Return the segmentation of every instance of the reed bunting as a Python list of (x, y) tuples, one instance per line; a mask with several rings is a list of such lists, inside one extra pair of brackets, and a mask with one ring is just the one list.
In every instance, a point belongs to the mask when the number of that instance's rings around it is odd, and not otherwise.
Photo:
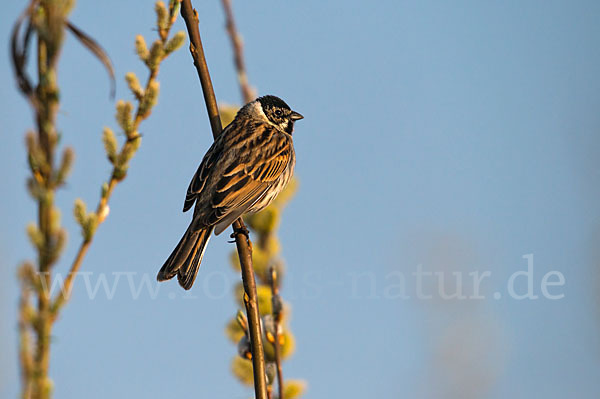
[(234, 119), (215, 140), (204, 157), (188, 187), (183, 209), (185, 213), (195, 204), (193, 219), (180, 241), (158, 273), (157, 280), (162, 281), (170, 279), (176, 275), (181, 286), (187, 290), (191, 288), (195, 279), (208, 241), (213, 230), (218, 235), (245, 213), (260, 211), (270, 204), (275, 197), (283, 190), (293, 175), (295, 160), (292, 136), (295, 121), (304, 117), (291, 109), (285, 102), (276, 96), (267, 95), (250, 102), (241, 108)]

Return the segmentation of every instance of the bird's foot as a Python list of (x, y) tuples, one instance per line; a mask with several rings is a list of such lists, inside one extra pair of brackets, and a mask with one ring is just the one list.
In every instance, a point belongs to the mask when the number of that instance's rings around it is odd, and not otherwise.
[(230, 236), (233, 240), (229, 241), (229, 243), (235, 243), (235, 240), (238, 235), (244, 235), (246, 239), (248, 245), (252, 250), (252, 246), (249, 235), (250, 234), (248, 229), (244, 226), (243, 226), (239, 228), (234, 227), (234, 231), (233, 232)]

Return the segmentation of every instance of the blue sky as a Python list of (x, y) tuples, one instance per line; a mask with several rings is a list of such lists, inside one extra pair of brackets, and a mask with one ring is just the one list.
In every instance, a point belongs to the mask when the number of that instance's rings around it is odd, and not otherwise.
[[(600, 3), (593, 1), (467, 1), (289, 2), (257, 0), (233, 2), (239, 28), (244, 38), (249, 79), (261, 94), (277, 94), (306, 117), (295, 128), (299, 192), (287, 208), (279, 231), (288, 270), (282, 295), (293, 305), (291, 326), (297, 340), (297, 353), (284, 366), (284, 376), (308, 380), (307, 397), (456, 398), (594, 398), (600, 393), (600, 363), (598, 293), (600, 163), (598, 159), (600, 120)], [(248, 398), (253, 393), (236, 382), (228, 370), (235, 349), (223, 335), (223, 326), (236, 310), (229, 287), (239, 279), (226, 262), (231, 246), (223, 235), (212, 239), (194, 288), (187, 295), (173, 282), (161, 284), (154, 298), (144, 289), (136, 299), (131, 295), (126, 272), (139, 284), (145, 274), (152, 279), (186, 228), (190, 215), (179, 212), (188, 182), (212, 139), (195, 70), (185, 47), (166, 61), (160, 71), (161, 92), (157, 108), (141, 128), (144, 141), (127, 178), (112, 197), (110, 218), (101, 227), (83, 267), (93, 286), (102, 272), (111, 284), (122, 273), (111, 300), (101, 290), (91, 300), (83, 277), (75, 283), (74, 296), (54, 329), (51, 372), (57, 398), (180, 397)], [(23, 186), (27, 173), (23, 133), (32, 126), (31, 111), (17, 93), (7, 56), (0, 61), (2, 139), (0, 158), (3, 198), (0, 249), (5, 276), (1, 285), (0, 397), (16, 397), (19, 391), (16, 352), (17, 263), (34, 255), (23, 229), (34, 217), (35, 207)], [(57, 199), (70, 234), (69, 245), (57, 270), (65, 273), (74, 254), (79, 233), (71, 216), (72, 201), (78, 197), (95, 206), (100, 186), (110, 171), (99, 140), (103, 125), (115, 127), (107, 77), (97, 61), (69, 37), (60, 64), (61, 104), (59, 123), (64, 143), (75, 147), (77, 158), (73, 175)], [(153, 2), (125, 1), (79, 2), (71, 20), (97, 39), (110, 54), (118, 77), (117, 98), (131, 98), (121, 77), (130, 70), (146, 76), (132, 49), (135, 34), (154, 37)], [(194, 2), (200, 14), (201, 32), (218, 100), (238, 104), (239, 94), (219, 1)], [(444, 273), (448, 293), (455, 289), (452, 272), (462, 272), (464, 292), (473, 293), (472, 272), (491, 274), (481, 282), (482, 299), (417, 299), (416, 271)], [(507, 285), (514, 272), (527, 270), (526, 254), (533, 254), (534, 300), (510, 298)], [(7, 46), (10, 28), (23, 5), (11, 1), (0, 16), (0, 42)], [(553, 270), (562, 274), (566, 283), (548, 289), (565, 297), (553, 301), (542, 296), (542, 277)], [(438, 281), (432, 275), (422, 290), (436, 294)], [(518, 277), (514, 289), (520, 294), (527, 290), (526, 278)]]

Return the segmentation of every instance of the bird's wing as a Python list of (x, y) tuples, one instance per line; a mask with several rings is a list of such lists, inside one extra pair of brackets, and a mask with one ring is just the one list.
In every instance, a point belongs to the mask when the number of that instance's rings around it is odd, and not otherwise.
[[(207, 152), (193, 177), (188, 187), (184, 203), (183, 212), (188, 211), (192, 206), (204, 188), (208, 177), (213, 167), (219, 159), (222, 152), (223, 144), (224, 146), (223, 139), (225, 133), (225, 129), (222, 134), (217, 137)], [(232, 125), (228, 125), (227, 129)]]
[(292, 156), (292, 145), (291, 140), (281, 133), (276, 132), (274, 128), (265, 128), (263, 132), (255, 132), (237, 144), (237, 150), (233, 150), (236, 155), (233, 162), (226, 168), (216, 183), (211, 202), (212, 209), (204, 220), (206, 224), (214, 225), (218, 224), (214, 233), (218, 234), (249, 209), (266, 194), (288, 166)]

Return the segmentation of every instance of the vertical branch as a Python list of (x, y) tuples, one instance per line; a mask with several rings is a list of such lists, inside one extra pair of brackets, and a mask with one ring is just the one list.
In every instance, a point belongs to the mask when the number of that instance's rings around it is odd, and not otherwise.
[[(55, 125), (58, 108), (59, 90), (57, 84), (57, 62), (62, 43), (64, 30), (62, 24), (64, 16), (60, 7), (42, 1), (41, 6), (46, 14), (45, 24), (49, 35), (38, 35), (37, 48), (38, 83), (36, 93), (40, 107), (36, 110), (37, 138), (41, 163), (39, 169), (33, 172), (41, 187), (43, 194), (38, 197), (38, 228), (42, 243), (38, 248), (38, 269), (40, 278), (49, 286), (50, 280), (50, 268), (57, 260), (60, 250), (60, 236), (64, 233), (57, 220), (58, 211), (54, 205), (54, 198), (57, 186), (55, 178), (56, 173), (54, 163), (55, 154), (58, 138)], [(37, 317), (33, 325), (37, 338), (33, 368), (30, 376), (32, 380), (31, 393), (32, 398), (49, 398), (51, 384), (48, 377), (51, 327), (50, 312), (50, 294), (48, 290), (41, 289), (37, 291), (38, 301)]]
[(226, 22), (226, 29), (228, 33), (234, 53), (234, 62), (236, 69), (237, 75), (242, 97), (245, 103), (252, 101), (256, 95), (255, 90), (249, 85), (244, 60), (242, 39), (237, 30), (232, 8), (231, 0), (222, 0), (223, 7), (225, 12)]
[[(113, 133), (105, 128), (104, 141), (108, 157), (114, 167), (110, 180), (102, 186), (102, 195), (96, 212), (86, 213), (83, 201), (76, 201), (75, 215), (82, 228), (83, 240), (62, 290), (53, 298), (50, 291), (51, 273), (60, 256), (66, 241), (66, 232), (60, 223), (60, 213), (54, 202), (56, 191), (63, 185), (73, 163), (74, 151), (67, 146), (61, 157), (57, 157), (58, 136), (56, 125), (56, 117), (59, 107), (59, 89), (57, 81), (58, 63), (66, 28), (106, 66), (112, 78), (113, 72), (109, 58), (94, 40), (67, 20), (73, 1), (32, 0), (14, 25), (11, 38), (11, 54), (16, 79), (22, 94), (26, 96), (33, 109), (37, 131), (26, 134), (28, 162), (31, 175), (27, 181), (29, 192), (37, 204), (37, 223), (28, 224), (27, 233), (37, 253), (37, 264), (25, 263), (19, 268), (21, 284), (18, 327), (20, 343), (19, 354), (22, 383), (22, 398), (27, 399), (47, 399), (51, 397), (53, 384), (49, 377), (50, 355), (50, 339), (54, 322), (62, 306), (66, 303), (75, 276), (91, 243), (97, 227), (108, 214), (108, 201), (116, 184), (125, 178), (129, 162), (142, 142), (137, 130), (141, 121), (147, 118), (156, 102), (159, 86), (155, 80), (160, 62), (183, 43), (185, 35), (182, 31), (167, 41), (169, 31), (175, 19), (177, 0), (171, 0), (168, 14), (162, 1), (156, 2), (157, 22), (160, 38), (149, 51), (145, 47), (140, 55), (151, 72), (146, 88), (142, 90), (134, 74), (128, 74), (127, 81), (139, 104), (135, 118), (131, 120), (131, 103), (120, 101), (117, 105), (117, 118), (126, 136), (126, 141), (118, 153)], [(28, 78), (26, 65), (30, 40), (37, 36), (37, 85), (33, 84)], [(26, 27), (22, 36), (21, 26)]]
[(279, 294), (279, 284), (277, 272), (275, 268), (271, 267), (270, 270), (270, 278), (272, 297), (272, 311), (274, 323), (274, 335), (273, 340), (278, 386), (278, 399), (284, 399), (283, 394), (283, 379), (281, 361), (281, 336), (280, 331), (281, 315), (283, 306), (281, 298)]
[(181, 7), (181, 14), (185, 22), (190, 40), (190, 50), (201, 84), (203, 90), (203, 94), (214, 139), (221, 133), (222, 129), (218, 108), (207, 64), (205, 58), (202, 44), (198, 26), (199, 20), (197, 12), (192, 6), (190, 0), (183, 0)]
[(75, 212), (77, 220), (82, 228), (83, 238), (66, 279), (63, 288), (52, 302), (51, 310), (52, 320), (56, 319), (58, 313), (69, 297), (75, 277), (80, 268), (94, 237), (97, 227), (103, 223), (109, 212), (108, 204), (115, 188), (126, 176), (130, 161), (133, 157), (141, 144), (141, 136), (138, 130), (142, 121), (148, 118), (157, 101), (159, 90), (158, 74), (162, 61), (179, 48), (183, 43), (185, 36), (184, 32), (178, 32), (169, 39), (169, 34), (177, 14), (175, 8), (176, 0), (171, 0), (168, 12), (165, 5), (160, 1), (156, 3), (155, 8), (157, 15), (157, 25), (159, 37), (148, 50), (142, 36), (138, 35), (136, 39), (136, 49), (140, 58), (147, 66), (149, 73), (145, 86), (141, 86), (135, 74), (129, 72), (125, 78), (138, 103), (135, 112), (131, 118), (132, 106), (130, 102), (118, 101), (117, 106), (117, 121), (123, 130), (126, 140), (121, 149), (117, 153), (117, 144), (111, 129), (105, 128), (103, 138), (108, 159), (113, 165), (109, 180), (103, 184), (99, 201), (95, 211), (86, 215), (84, 202), (77, 203)]
[[(270, 291), (271, 307), (261, 308), (264, 326), (264, 335), (267, 341), (265, 351), (269, 379), (268, 396), (272, 398), (272, 389), (276, 374), (278, 390), (277, 399), (283, 399), (284, 395), (288, 399), (301, 395), (305, 387), (303, 381), (291, 380), (284, 382), (283, 378), (282, 365), (283, 358), (290, 355), (290, 349), (293, 345), (293, 337), (288, 329), (284, 329), (283, 322), (284, 307), (282, 298), (279, 294), (282, 268), (281, 263), (274, 248), (279, 247), (273, 243), (277, 240), (272, 233), (277, 223), (282, 205), (285, 201), (286, 195), (281, 193), (276, 201), (280, 205), (272, 204), (265, 210), (247, 217), (246, 220), (253, 231), (258, 232), (258, 240), (254, 250), (256, 251), (254, 268), (259, 282), (258, 291), (258, 300), (262, 305), (266, 299), (266, 292)], [(232, 7), (232, 0), (221, 0), (225, 15), (227, 33), (230, 39), (238, 82), (243, 101), (246, 103), (255, 99), (256, 91), (250, 86), (245, 66), (243, 48), (243, 40), (237, 29)], [(244, 382), (244, 375), (243, 368), (233, 367), (234, 374)], [(238, 341), (238, 350), (245, 347), (247, 335), (246, 328), (241, 326), (246, 336)], [(239, 333), (229, 330), (233, 334), (229, 337), (235, 342)], [(287, 190), (288, 196), (294, 191), (292, 183)], [(241, 357), (245, 358), (246, 352), (243, 352)], [(234, 363), (240, 365), (237, 358)]]
[[(242, 277), (244, 288), (244, 297), (249, 325), (249, 330), (252, 349), (252, 357), (255, 392), (257, 399), (267, 399), (267, 387), (265, 375), (265, 363), (261, 333), (261, 326), (258, 305), (255, 278), (252, 263), (251, 246), (247, 230), (241, 218), (234, 222), (233, 227), (235, 240), (242, 271)], [(181, 13), (186, 25), (190, 39), (190, 51), (200, 79), (213, 135), (214, 138), (220, 134), (222, 129), (216, 100), (204, 54), (198, 26), (199, 22), (198, 14), (193, 8), (190, 0), (182, 0)]]

